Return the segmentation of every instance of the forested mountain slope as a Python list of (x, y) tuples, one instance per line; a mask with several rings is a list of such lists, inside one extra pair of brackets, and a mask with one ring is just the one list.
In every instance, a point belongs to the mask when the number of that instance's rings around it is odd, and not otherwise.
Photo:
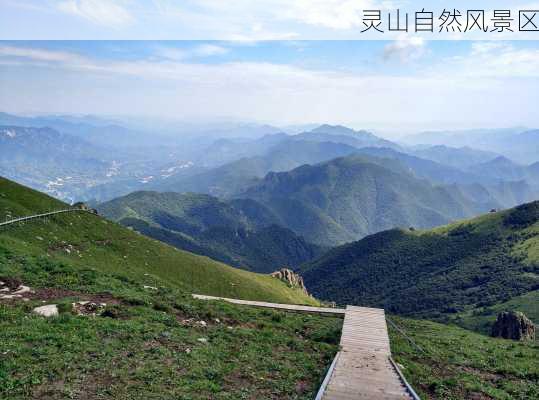
[(146, 235), (185, 250), (210, 257), (228, 264), (258, 272), (270, 273), (285, 266), (295, 267), (320, 255), (323, 248), (307, 242), (290, 230), (279, 225), (280, 219), (265, 207), (252, 200), (238, 199), (230, 201), (224, 201), (208, 195), (189, 193), (162, 193), (145, 191), (133, 193), (100, 205), (98, 209), (103, 215)]
[(307, 287), (317, 296), (339, 302), (383, 307), (390, 312), (402, 314), (446, 319), (452, 314), (495, 305), (539, 289), (539, 202), (533, 202), (506, 211), (488, 214), (477, 218), (426, 231), (415, 231), (396, 229), (378, 233), (356, 242), (333, 249), (319, 259), (304, 266), (302, 270)]
[(481, 210), (476, 204), (460, 194), (440, 186), (435, 186), (425, 180), (419, 179), (410, 173), (396, 160), (351, 155), (312, 166), (306, 165), (288, 172), (268, 174), (264, 179), (244, 192), (237, 195), (241, 198), (250, 198), (263, 204), (291, 229), (311, 242), (323, 245), (334, 245), (352, 241), (373, 233), (398, 226), (406, 227), (413, 226), (421, 228), (437, 226), (459, 218), (475, 215)]

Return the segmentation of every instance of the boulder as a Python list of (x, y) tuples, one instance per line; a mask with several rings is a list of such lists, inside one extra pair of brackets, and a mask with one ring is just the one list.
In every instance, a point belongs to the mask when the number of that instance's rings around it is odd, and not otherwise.
[(304, 284), (303, 279), (300, 275), (287, 268), (283, 268), (278, 271), (271, 273), (270, 275), (275, 278), (279, 279), (284, 282), (288, 284), (291, 288), (298, 288), (307, 294), (308, 294), (307, 290)]
[(497, 319), (492, 328), (491, 336), (496, 337), (501, 337), (506, 339), (519, 340), (535, 340), (535, 326), (533, 322), (526, 317), (523, 313), (511, 311), (509, 312), (502, 312), (498, 314)]
[(59, 313), (57, 305), (53, 304), (52, 305), (48, 305), (37, 307), (33, 309), (33, 313), (46, 317), (51, 317), (60, 315), (59, 314)]

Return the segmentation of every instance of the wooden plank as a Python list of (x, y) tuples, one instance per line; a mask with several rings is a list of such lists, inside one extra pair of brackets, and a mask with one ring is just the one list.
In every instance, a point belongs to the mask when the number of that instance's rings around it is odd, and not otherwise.
[(315, 307), (309, 306), (296, 305), (273, 303), (243, 300), (218, 297), (203, 295), (193, 294), (194, 298), (202, 300), (219, 300), (229, 302), (235, 304), (245, 305), (275, 309), (287, 311), (295, 311), (322, 314), (345, 315), (345, 309), (336, 308)]

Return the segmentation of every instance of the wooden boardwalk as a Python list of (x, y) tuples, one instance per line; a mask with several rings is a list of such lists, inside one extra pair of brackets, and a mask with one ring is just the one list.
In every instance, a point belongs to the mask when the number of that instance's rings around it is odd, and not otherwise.
[(329, 377), (327, 384), (320, 396), (321, 400), (350, 400), (363, 399), (380, 400), (413, 399), (390, 360), (391, 352), (384, 311), (381, 309), (347, 306), (343, 326), (340, 344), (341, 348)]
[(340, 344), (340, 350), (334, 360), (315, 400), (409, 400), (418, 398), (407, 385), (391, 359), (390, 343), (386, 323), (384, 310), (380, 309), (350, 306), (345, 309), (313, 307), (240, 300), (200, 295), (193, 295), (196, 299), (209, 300), (224, 300), (230, 303), (294, 311), (324, 314), (344, 315), (344, 320)]

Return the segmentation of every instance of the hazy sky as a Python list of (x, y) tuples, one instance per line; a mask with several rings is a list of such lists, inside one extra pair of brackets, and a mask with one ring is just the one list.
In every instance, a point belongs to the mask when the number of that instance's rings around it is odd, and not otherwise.
[[(53, 38), (196, 37), (207, 36), (223, 39), (216, 41), (0, 41), (0, 110), (15, 113), (65, 113), (163, 117), (179, 119), (205, 119), (222, 117), (281, 125), (311, 123), (339, 123), (361, 128), (407, 131), (421, 129), (526, 126), (539, 128), (539, 41), (485, 41), (437, 41), (411, 35), (390, 37), (385, 41), (324, 41), (300, 40), (322, 32), (324, 37), (346, 37), (361, 28), (360, 11), (370, 7), (388, 8), (412, 5), (410, 1), (343, 0), (249, 0), (147, 1), (123, 0), (0, 0), (0, 38)], [(490, 9), (505, 6), (503, 1), (478, 1)], [(533, 8), (530, 3), (517, 7), (514, 0), (504, 8)], [(465, 9), (468, 2), (456, 0), (451, 5)], [(424, 6), (440, 7), (441, 2), (430, 0)]]

